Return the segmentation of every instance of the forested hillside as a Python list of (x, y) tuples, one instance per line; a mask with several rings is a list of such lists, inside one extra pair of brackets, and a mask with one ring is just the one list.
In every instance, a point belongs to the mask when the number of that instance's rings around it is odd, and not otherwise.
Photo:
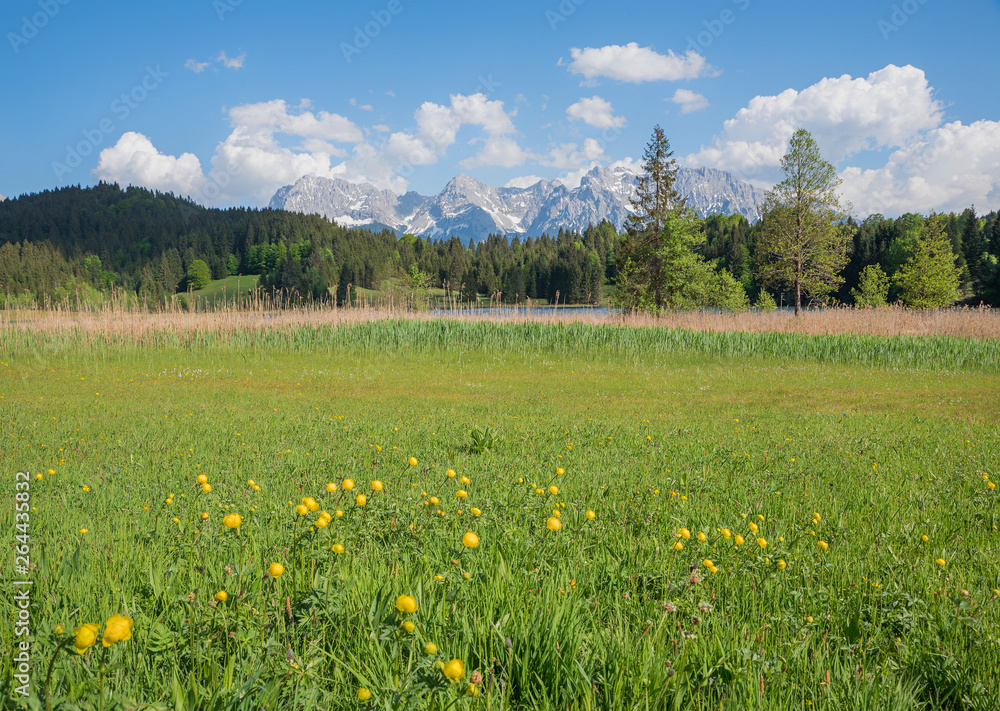
[[(169, 194), (102, 183), (90, 188), (68, 187), (0, 202), (0, 293), (5, 303), (72, 299), (97, 300), (115, 288), (155, 306), (170, 295), (197, 286), (198, 262), (204, 262), (212, 279), (238, 274), (262, 274), (262, 289), (282, 288), (306, 298), (345, 298), (347, 286), (379, 290), (391, 282), (450, 288), (450, 293), (465, 299), (502, 292), (503, 302), (543, 299), (565, 303), (601, 302), (602, 287), (615, 283), (615, 252), (621, 238), (607, 221), (580, 232), (566, 231), (524, 239), (494, 235), (476, 245), (454, 238), (437, 240), (339, 226), (322, 217), (268, 209), (208, 209)], [(1000, 302), (1000, 220), (995, 212), (980, 218), (969, 208), (959, 215), (905, 215), (895, 220), (872, 216), (857, 224), (852, 221), (853, 249), (836, 300), (850, 304), (864, 267), (877, 263), (890, 277), (911, 257), (919, 239), (933, 223), (948, 235), (962, 275), (961, 293), (967, 303)], [(758, 227), (740, 216), (712, 216), (700, 223), (707, 239), (698, 249), (719, 268), (727, 268), (754, 299), (760, 290), (755, 277), (755, 246)]]

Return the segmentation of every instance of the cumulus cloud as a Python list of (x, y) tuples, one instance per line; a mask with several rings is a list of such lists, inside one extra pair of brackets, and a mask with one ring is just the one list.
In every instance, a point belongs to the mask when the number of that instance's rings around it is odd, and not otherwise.
[(216, 58), (216, 61), (222, 64), (227, 68), (237, 71), (243, 67), (246, 57), (246, 52), (242, 53), (237, 57), (229, 58), (223, 49)]
[(195, 73), (200, 73), (210, 66), (210, 62), (198, 62), (192, 58), (189, 58), (184, 65), (185, 68)]
[(610, 102), (596, 95), (589, 98), (582, 98), (577, 102), (569, 106), (565, 111), (570, 120), (581, 120), (591, 126), (601, 129), (613, 128), (623, 126), (627, 120), (621, 116), (615, 116)]
[(575, 143), (560, 144), (551, 148), (548, 155), (538, 157), (538, 163), (543, 166), (552, 167), (563, 170), (577, 170), (581, 168), (589, 169), (605, 158), (604, 148), (599, 141), (593, 138), (586, 138), (582, 147)]
[(513, 188), (528, 188), (545, 179), (535, 175), (525, 175), (516, 177), (506, 182), (504, 187)]
[(801, 91), (789, 89), (776, 96), (757, 96), (725, 123), (723, 132), (715, 137), (710, 145), (687, 157), (686, 164), (696, 166), (702, 165), (736, 171), (743, 177), (759, 184), (767, 184), (779, 179), (778, 167), (793, 133), (800, 127), (810, 131), (820, 146), (826, 159), (836, 163), (862, 151), (902, 145), (918, 132), (939, 126), (943, 115), (943, 107), (934, 97), (923, 71), (915, 67), (890, 65), (863, 78), (853, 78), (847, 75), (836, 78), (825, 78)]
[(205, 183), (200, 162), (193, 154), (185, 153), (178, 157), (161, 154), (144, 134), (133, 132), (128, 132), (123, 134), (116, 144), (101, 151), (93, 176), (98, 180), (149, 187), (182, 195), (192, 195), (200, 192)]
[(640, 47), (636, 42), (625, 45), (611, 45), (595, 48), (570, 48), (572, 60), (568, 66), (570, 72), (584, 76), (588, 80), (596, 80), (599, 76), (626, 82), (637, 83), (653, 81), (673, 81), (696, 78), (713, 71), (703, 56), (692, 50), (680, 56), (669, 50), (667, 54), (661, 54), (648, 47)]
[(706, 97), (687, 89), (678, 89), (670, 100), (681, 106), (681, 112), (685, 114), (701, 110), (708, 107), (709, 103)]
[[(682, 159), (685, 165), (723, 168), (759, 186), (769, 187), (781, 179), (780, 161), (796, 128), (809, 129), (827, 160), (839, 166), (843, 183), (840, 191), (861, 217), (878, 211), (891, 217), (909, 211), (921, 212), (959, 210), (972, 204), (992, 210), (1000, 205), (1000, 122), (985, 120), (966, 125), (959, 121), (944, 124), (944, 106), (936, 99), (923, 71), (915, 67), (889, 65), (864, 77), (826, 78), (802, 90), (789, 89), (775, 96), (756, 96), (729, 121), (709, 145)], [(864, 168), (850, 165), (851, 160), (865, 151), (890, 151), (882, 167)]]

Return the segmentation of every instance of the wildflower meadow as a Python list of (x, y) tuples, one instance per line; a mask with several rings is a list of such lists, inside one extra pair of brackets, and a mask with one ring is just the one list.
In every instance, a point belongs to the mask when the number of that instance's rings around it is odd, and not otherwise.
[(163, 328), (137, 338), (77, 327), (0, 329), (0, 403), (5, 500), (2, 528), (25, 569), (6, 568), (1, 595), (13, 621), (0, 629), (3, 697), (10, 707), (99, 710), (348, 709), (1000, 709), (1000, 374), (996, 339), (702, 332), (622, 325), (391, 319), (228, 332)]

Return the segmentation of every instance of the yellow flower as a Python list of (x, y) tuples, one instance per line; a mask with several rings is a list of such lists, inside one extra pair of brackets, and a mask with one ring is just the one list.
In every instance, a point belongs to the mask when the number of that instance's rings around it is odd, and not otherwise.
[(209, 518), (209, 514), (206, 512), (202, 512), (201, 517), (202, 520), (208, 520)]
[(418, 465), (418, 461), (415, 457), (411, 456), (408, 461), (409, 465), (412, 466), (416, 466)]
[(179, 518), (175, 517), (173, 517), (172, 520), (174, 523), (178, 523), (180, 522)]
[(463, 476), (459, 478), (460, 483), (464, 485), (468, 485), (471, 483), (471, 479), (467, 476), (463, 475)]
[(474, 697), (478, 696), (479, 692), (478, 686), (475, 684), (469, 684), (465, 692), (466, 696)]
[(276, 578), (281, 576), (285, 571), (285, 569), (283, 565), (277, 562), (272, 562), (268, 568), (268, 573), (272, 578)]
[(36, 480), (42, 480), (43, 478), (43, 474), (41, 473), (37, 473), (35, 476)]
[(782, 570), (786, 568), (787, 566), (786, 562), (782, 559), (779, 559), (777, 563), (777, 567)]
[(336, 510), (335, 512), (335, 516), (338, 518), (343, 517), (344, 513), (342, 510)]
[(201, 474), (197, 476), (197, 482), (200, 484), (206, 484), (207, 482), (207, 477), (205, 474)]
[(552, 495), (557, 495), (559, 492), (559, 488), (554, 485), (553, 485), (548, 488), (549, 493)]
[(228, 598), (228, 593), (224, 590), (220, 590), (215, 594), (214, 598), (219, 602), (225, 602)]
[(329, 521), (327, 518), (320, 516), (316, 521), (314, 525), (318, 528), (321, 529), (325, 528), (328, 525)]
[(428, 642), (424, 647), (424, 652), (429, 655), (433, 655), (437, 653), (438, 650), (436, 645), (432, 642)]
[(714, 567), (714, 562), (707, 558), (702, 561), (702, 565), (707, 568), (711, 568)]
[(329, 482), (326, 486), (326, 490), (328, 493), (332, 493), (336, 492), (337, 488), (337, 484), (333, 482)]
[(339, 544), (334, 544), (331, 548), (332, 551), (337, 554), (342, 554), (345, 550), (344, 546), (343, 545), (338, 543)]
[(319, 504), (311, 497), (307, 497), (302, 503), (307, 507), (308, 511), (313, 512), (319, 510)]
[(806, 620), (807, 622), (807, 623), (811, 624), (814, 622), (814, 618), (811, 616), (807, 616)]
[(825, 551), (828, 550), (828, 543), (824, 541), (820, 540), (817, 544), (819, 548), (820, 548)]
[(397, 598), (395, 605), (398, 611), (405, 613), (414, 613), (417, 611), (418, 607), (417, 603), (414, 597), (409, 595), (402, 595)]
[(367, 502), (367, 497), (363, 494), (361, 494), (356, 497), (356, 504), (361, 507), (365, 506)]
[(749, 526), (750, 530), (755, 534), (759, 532), (759, 529), (756, 523), (750, 521)]
[(462, 543), (464, 547), (471, 548), (476, 548), (479, 544), (479, 538), (474, 532), (468, 532), (462, 536)]
[(679, 541), (675, 541), (672, 546), (675, 550), (679, 551), (683, 549), (683, 544)]
[(431, 496), (428, 500), (431, 505), (436, 505), (439, 503), (439, 499), (435, 496)]
[(929, 538), (926, 534), (921, 536), (921, 540), (924, 542), (928, 542), (929, 540)]
[(371, 486), (374, 491), (378, 492), (382, 491), (384, 487), (382, 482), (379, 480), (375, 480), (371, 482)]
[(352, 479), (349, 478), (344, 480), (342, 483), (342, 488), (346, 491), (350, 491), (354, 489), (355, 484)]
[(765, 549), (768, 545), (767, 541), (763, 537), (759, 537), (756, 541), (759, 546), (763, 549)]
[(453, 682), (456, 682), (463, 678), (465, 672), (464, 663), (458, 659), (453, 659), (446, 663), (442, 669), (444, 676)]
[(92, 646), (96, 643), (99, 626), (94, 623), (87, 623), (74, 629), (74, 634), (75, 638), (74, 642), (76, 651), (80, 654), (84, 653)]
[(457, 472), (453, 469), (449, 468), (450, 469), (447, 469), (446, 473), (449, 478), (453, 478), (457, 476)]
[(551, 531), (556, 531), (560, 530), (562, 526), (561, 522), (558, 518), (554, 517), (550, 517), (546, 523), (546, 527)]
[(412, 621), (406, 620), (400, 625), (406, 632), (411, 633), (415, 630), (415, 625)]
[(134, 623), (132, 619), (123, 616), (119, 614), (115, 614), (106, 621), (105, 628), (102, 638), (102, 646), (109, 647), (118, 642), (127, 640), (131, 638), (131, 629)]
[(565, 469), (560, 467), (557, 467), (556, 471), (557, 475), (561, 476), (565, 474)]
[(357, 689), (357, 698), (361, 701), (366, 701), (371, 699), (372, 694), (367, 688), (362, 687)]
[(592, 510), (588, 510), (586, 513), (586, 518), (590, 520), (592, 520), (596, 518), (596, 512)]
[(464, 490), (459, 490), (457, 491), (456, 492), (456, 496), (463, 499), (467, 497), (468, 493)]
[(79, 531), (80, 534), (84, 535), (88, 533), (89, 532), (87, 528), (81, 528)]
[(706, 534), (703, 532), (699, 531), (697, 534), (697, 540), (700, 542), (706, 542), (707, 538)]
[(481, 515), (482, 511), (478, 508), (474, 507), (470, 509), (470, 510), (473, 515), (477, 516)]
[(946, 561), (942, 558), (938, 558), (935, 562), (939, 565), (941, 566), (945, 566), (946, 565)]
[(743, 537), (741, 535), (737, 534), (734, 538), (734, 542), (738, 545), (743, 545), (744, 541)]
[(681, 537), (685, 539), (689, 539), (691, 536), (689, 529), (685, 528), (681, 528), (679, 531)]
[(304, 516), (310, 512), (307, 506), (303, 504), (299, 504), (295, 506), (295, 511), (299, 516)]
[(241, 516), (237, 513), (231, 513), (223, 518), (223, 522), (226, 527), (230, 529), (237, 529), (241, 525), (242, 521)]
[(55, 470), (50, 468), (50, 469), (47, 470), (47, 472), (51, 477), (51, 475), (55, 475)]
[(435, 581), (438, 582), (444, 581), (444, 576), (442, 575), (435, 575), (434, 578)]
[(724, 527), (721, 531), (722, 535), (727, 539), (731, 538), (732, 533), (729, 529), (725, 528)]

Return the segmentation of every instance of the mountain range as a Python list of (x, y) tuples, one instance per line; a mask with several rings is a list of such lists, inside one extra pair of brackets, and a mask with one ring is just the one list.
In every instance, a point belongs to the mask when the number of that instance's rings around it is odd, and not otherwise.
[[(585, 173), (578, 187), (569, 188), (561, 182), (541, 180), (528, 187), (494, 187), (464, 174), (457, 175), (436, 195), (427, 197), (411, 191), (401, 196), (370, 184), (307, 175), (277, 190), (268, 207), (310, 214), (320, 214), (344, 226), (365, 226), (376, 229), (387, 228), (401, 234), (407, 232), (426, 237), (445, 238), (452, 236), (479, 241), (491, 234), (538, 236), (543, 233), (554, 234), (561, 228), (578, 229), (607, 220), (620, 230), (630, 210), (630, 201), (638, 181), (635, 173), (623, 167), (609, 168), (598, 166)], [(676, 188), (700, 214), (741, 214), (753, 223), (759, 219), (765, 192), (738, 179), (729, 172), (708, 168), (692, 169), (683, 167), (678, 170)]]

